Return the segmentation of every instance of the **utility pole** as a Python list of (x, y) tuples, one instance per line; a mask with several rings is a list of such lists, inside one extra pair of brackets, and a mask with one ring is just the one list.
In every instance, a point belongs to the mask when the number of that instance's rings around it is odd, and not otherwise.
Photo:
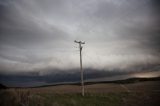
[(79, 44), (80, 54), (80, 64), (81, 76), (81, 80), (82, 92), (82, 96), (84, 96), (84, 87), (83, 74), (82, 61), (82, 47), (83, 49), (82, 44), (86, 44), (84, 43), (86, 42), (78, 41), (75, 40), (74, 42)]

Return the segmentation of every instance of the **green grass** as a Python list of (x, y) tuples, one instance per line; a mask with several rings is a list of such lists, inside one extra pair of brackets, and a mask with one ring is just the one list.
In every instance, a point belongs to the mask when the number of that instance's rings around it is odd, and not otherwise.
[(44, 101), (45, 101), (45, 105), (47, 106), (51, 105), (66, 106), (107, 106), (105, 105), (112, 106), (120, 106), (120, 103), (121, 105), (123, 101), (122, 100), (121, 95), (111, 94), (87, 94), (83, 97), (79, 94), (62, 94), (64, 95), (60, 94), (44, 94), (46, 95), (42, 94), (44, 95), (39, 95), (43, 98), (45, 98)]
[(70, 93), (65, 94), (63, 93), (59, 94), (52, 92), (54, 93), (47, 92), (43, 93), (39, 92), (40, 93), (33, 92), (32, 93), (28, 90), (26, 89), (7, 89), (9, 90), (4, 90), (0, 91), (0, 106), (159, 106), (158, 104), (160, 99), (158, 98), (160, 97), (159, 93), (151, 92), (153, 93), (133, 92), (129, 92), (131, 93), (125, 92), (106, 93), (86, 93), (84, 97), (79, 93), (75, 93), (69, 94)]
[(62, 94), (48, 93), (30, 94), (26, 91), (16, 90), (8, 90), (6, 91), (0, 91), (0, 106), (21, 106), (25, 105), (26, 106), (119, 106), (123, 105), (123, 97), (127, 97), (128, 94), (126, 93), (120, 93), (116, 94), (112, 93), (104, 94), (86, 94), (84, 97), (77, 93), (71, 94)]

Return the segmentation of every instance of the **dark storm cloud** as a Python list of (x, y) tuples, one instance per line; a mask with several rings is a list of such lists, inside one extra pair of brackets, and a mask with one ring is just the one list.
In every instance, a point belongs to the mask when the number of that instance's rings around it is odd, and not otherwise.
[(136, 67), (144, 67), (147, 65), (160, 63), (160, 35), (159, 37), (160, 31), (159, 4), (160, 4), (158, 0), (112, 0), (87, 0), (83, 1), (79, 0), (0, 0), (0, 62), (1, 72), (15, 70), (12, 72), (19, 71), (31, 71), (44, 70), (43, 75), (49, 71), (54, 71), (57, 69), (69, 71), (70, 70), (79, 68), (78, 53), (74, 47), (74, 40), (85, 40), (86, 44), (83, 49), (84, 67), (99, 70), (118, 70), (125, 71), (136, 70)]
[(135, 46), (138, 46), (135, 48), (139, 49), (137, 48), (141, 49), (144, 49), (144, 51), (148, 51), (148, 53), (155, 53), (159, 54), (160, 50), (160, 35), (159, 37), (160, 32), (158, 23), (156, 24), (154, 24), (146, 25), (145, 21), (144, 23), (135, 23), (137, 22), (133, 23), (132, 25), (128, 26), (124, 26), (117, 31), (117, 34), (121, 34), (122, 35), (122, 39), (133, 41), (136, 41), (137, 42)]
[[(159, 13), (160, 7), (160, 1), (158, 0), (151, 0), (151, 3), (153, 11), (156, 13)], [(160, 14), (156, 14), (158, 15)]]
[(1, 7), (0, 13), (1, 11), (0, 18), (0, 38), (1, 46), (6, 45), (4, 44), (11, 45), (19, 46), (23, 45), (24, 46), (29, 44), (30, 46), (33, 44), (37, 44), (35, 43), (40, 42), (43, 44), (43, 42), (49, 42), (50, 38), (52, 41), (56, 41), (58, 39), (64, 38), (65, 32), (53, 26), (49, 27), (46, 27), (46, 23), (38, 23), (38, 20), (34, 19), (34, 18), (31, 13), (30, 15), (29, 9), (28, 11), (26, 11), (23, 9), (23, 5), (24, 5), (22, 1), (20, 3), (16, 0), (14, 1), (8, 1), (8, 4), (5, 4), (6, 0), (5, 2), (0, 4), (0, 9)]
[(158, 0), (153, 0), (151, 1), (152, 11), (153, 13), (152, 14), (154, 21), (153, 22), (155, 26), (154, 27), (155, 33), (152, 34), (154, 39), (150, 39), (156, 42), (158, 44), (153, 46), (158, 47), (156, 46), (160, 45), (160, 13), (159, 15), (160, 7), (160, 1)]
[[(144, 1), (139, 1), (133, 0), (135, 1), (129, 0), (131, 1), (121, 1), (121, 2), (117, 7), (117, 4), (113, 3), (115, 2), (109, 3), (105, 1), (104, 3), (100, 3), (97, 10), (94, 14), (99, 21), (99, 22), (103, 21), (103, 24), (100, 24), (100, 28), (106, 32), (107, 28), (112, 30), (113, 34), (107, 33), (102, 33), (105, 34), (102, 38), (106, 41), (108, 42), (112, 42), (117, 40), (117, 46), (119, 41), (123, 41), (122, 50), (118, 51), (120, 55), (122, 51), (122, 53), (125, 54), (138, 54), (143, 52), (144, 54), (147, 53), (155, 53), (159, 58), (160, 42), (160, 35), (159, 37), (160, 31), (160, 26), (159, 22), (160, 18), (158, 13), (159, 9), (158, 5), (159, 5), (158, 1), (155, 0), (151, 1), (148, 0)], [(124, 51), (123, 48), (124, 44), (128, 50), (127, 52), (124, 48)], [(105, 25), (109, 24), (109, 28)], [(130, 43), (135, 41), (135, 44)], [(153, 4), (157, 5), (155, 6), (155, 8)]]

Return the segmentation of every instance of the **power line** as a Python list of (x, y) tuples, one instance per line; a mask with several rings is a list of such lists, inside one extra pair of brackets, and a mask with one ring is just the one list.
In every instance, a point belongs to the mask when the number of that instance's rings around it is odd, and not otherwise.
[(86, 44), (84, 43), (86, 42), (78, 41), (75, 40), (74, 42), (79, 44), (80, 56), (80, 64), (81, 76), (81, 80), (82, 92), (82, 96), (84, 96), (84, 85), (83, 74), (82, 61), (82, 48), (83, 48), (82, 44)]

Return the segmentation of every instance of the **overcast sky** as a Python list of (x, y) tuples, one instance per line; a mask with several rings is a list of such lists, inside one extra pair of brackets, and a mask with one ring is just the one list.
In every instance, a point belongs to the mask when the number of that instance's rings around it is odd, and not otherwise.
[(139, 67), (147, 67), (145, 66), (160, 64), (160, 12), (160, 4), (159, 0), (0, 0), (0, 73), (29, 72), (37, 71), (39, 70), (44, 73), (48, 70), (57, 69), (65, 71), (79, 68), (79, 56), (78, 45), (73, 40), (81, 40), (86, 42), (83, 48), (83, 67), (93, 69), (111, 71), (113, 70), (130, 71)]

